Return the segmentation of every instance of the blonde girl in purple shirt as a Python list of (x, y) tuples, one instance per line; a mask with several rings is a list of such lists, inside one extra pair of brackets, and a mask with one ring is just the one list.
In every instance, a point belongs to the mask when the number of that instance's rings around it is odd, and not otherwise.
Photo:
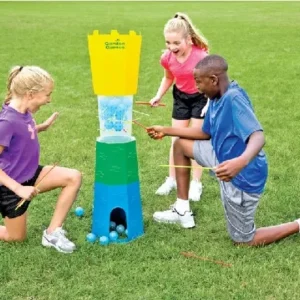
[[(39, 166), (40, 148), (37, 134), (48, 129), (54, 122), (58, 114), (54, 114), (42, 124), (36, 125), (32, 115), (45, 105), (51, 102), (51, 94), (55, 83), (49, 73), (37, 66), (13, 67), (8, 78), (7, 95), (0, 114), (0, 212), (4, 220), (4, 226), (0, 226), (0, 240), (11, 242), (23, 241), (26, 237), (26, 231), (27, 209), (32, 199), (37, 195), (57, 188), (61, 189), (53, 216), (48, 227), (42, 234), (42, 245), (46, 247), (53, 247), (60, 252), (69, 253), (73, 252), (77, 246), (66, 237), (66, 232), (62, 226), (81, 186), (81, 173), (77, 170), (56, 166), (48, 173), (51, 166)], [(21, 199), (27, 200), (21, 207), (16, 208)], [(36, 183), (43, 179), (37, 188)]]
[[(202, 127), (204, 116), (208, 106), (208, 100), (204, 95), (199, 93), (196, 87), (193, 76), (193, 70), (198, 62), (208, 55), (208, 43), (206, 39), (194, 26), (188, 16), (182, 13), (177, 13), (174, 17), (167, 22), (164, 28), (164, 33), (167, 49), (162, 56), (160, 62), (164, 69), (164, 75), (159, 88), (155, 97), (150, 100), (151, 106), (158, 106), (163, 96), (173, 84), (173, 100), (172, 127), (186, 127), (190, 126), (199, 128)], [(200, 180), (202, 173), (200, 168), (193, 169), (193, 177), (190, 186), (189, 195), (189, 199), (195, 201), (199, 201), (202, 193), (202, 185)], [(169, 175), (164, 182), (155, 193), (159, 195), (168, 195), (172, 190), (176, 188), (175, 171), (175, 167), (169, 167)], [(174, 166), (173, 151), (173, 144), (176, 138), (172, 138), (172, 143), (169, 158), (169, 164)], [(196, 162), (192, 161), (192, 166), (198, 166)]]

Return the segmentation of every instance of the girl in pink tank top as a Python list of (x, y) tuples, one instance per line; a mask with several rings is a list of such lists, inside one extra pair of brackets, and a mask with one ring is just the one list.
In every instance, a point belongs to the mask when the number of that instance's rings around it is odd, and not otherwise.
[[(174, 17), (167, 22), (164, 28), (164, 33), (167, 49), (162, 55), (160, 62), (164, 69), (164, 75), (156, 95), (149, 101), (152, 107), (158, 106), (163, 96), (173, 84), (173, 100), (172, 127), (186, 127), (190, 126), (197, 127), (202, 127), (204, 116), (208, 106), (209, 100), (204, 95), (199, 93), (196, 86), (193, 75), (193, 70), (198, 62), (208, 55), (208, 43), (205, 37), (196, 29), (187, 15), (178, 12)], [(199, 201), (202, 193), (202, 188), (201, 179), (202, 171), (194, 160), (191, 165), (197, 168), (193, 168), (193, 177), (190, 184), (189, 195), (189, 199), (195, 201)], [(164, 182), (155, 193), (159, 195), (166, 195), (176, 188), (175, 167), (169, 167), (169, 175)], [(174, 165), (173, 152), (173, 144), (176, 138), (172, 138), (172, 143), (170, 151), (169, 162), (170, 166)]]

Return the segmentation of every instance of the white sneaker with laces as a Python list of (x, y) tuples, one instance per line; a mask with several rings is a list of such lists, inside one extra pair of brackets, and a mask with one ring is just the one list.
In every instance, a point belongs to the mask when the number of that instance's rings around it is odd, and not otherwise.
[(180, 214), (173, 205), (171, 205), (169, 210), (156, 212), (154, 213), (153, 217), (156, 222), (167, 223), (178, 223), (184, 228), (191, 228), (195, 227), (194, 215), (193, 215), (192, 211), (185, 211), (184, 214)]
[(65, 253), (72, 253), (76, 248), (75, 244), (68, 239), (67, 239), (66, 235), (66, 231), (60, 227), (58, 227), (50, 234), (48, 234), (46, 229), (43, 232), (42, 241), (42, 245), (46, 247), (54, 247), (57, 251)]
[(158, 188), (155, 194), (160, 195), (168, 195), (172, 190), (177, 188), (176, 181), (174, 178), (170, 177), (166, 177), (166, 179), (164, 183)]
[(190, 183), (189, 192), (189, 199), (193, 201), (199, 201), (201, 197), (202, 193), (203, 187), (201, 182), (196, 180), (192, 180)]

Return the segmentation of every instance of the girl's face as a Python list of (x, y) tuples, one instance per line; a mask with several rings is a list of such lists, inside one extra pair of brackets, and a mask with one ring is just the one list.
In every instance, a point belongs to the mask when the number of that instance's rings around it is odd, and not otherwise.
[(53, 88), (53, 83), (50, 83), (45, 86), (44, 90), (43, 90), (39, 92), (31, 92), (29, 101), (29, 105), (28, 110), (32, 113), (34, 113), (38, 111), (40, 107), (47, 104), (51, 102), (51, 96)]
[(172, 32), (166, 32), (165, 35), (165, 41), (167, 49), (171, 51), (176, 57), (180, 57), (185, 55), (187, 51), (191, 46), (192, 45), (190, 37), (186, 38), (185, 39), (182, 33)]

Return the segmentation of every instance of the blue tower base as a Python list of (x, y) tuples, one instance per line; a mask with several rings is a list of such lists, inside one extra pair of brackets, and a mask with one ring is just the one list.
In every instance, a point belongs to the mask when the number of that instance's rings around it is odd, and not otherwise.
[(137, 238), (144, 234), (143, 225), (143, 220), (142, 211), (139, 182), (129, 183), (131, 184), (115, 185), (111, 185), (95, 182), (94, 191), (94, 203), (93, 214), (92, 231), (97, 237), (105, 236), (109, 237), (110, 229), (110, 222), (113, 221), (118, 225), (120, 224), (124, 225), (128, 233), (126, 238), (121, 238), (113, 242), (116, 243), (125, 243)]

